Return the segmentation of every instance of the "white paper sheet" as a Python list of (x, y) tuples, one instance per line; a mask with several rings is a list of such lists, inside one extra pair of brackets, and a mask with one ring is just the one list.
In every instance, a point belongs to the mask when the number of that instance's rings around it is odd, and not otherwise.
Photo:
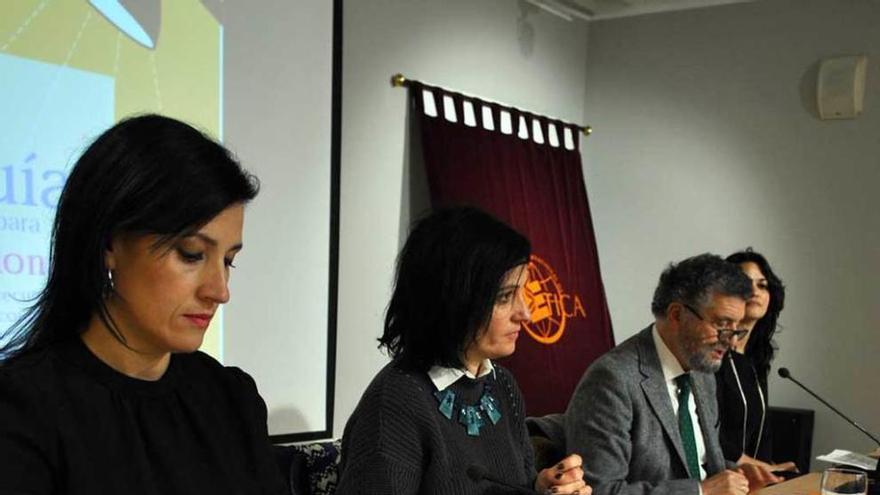
[(863, 454), (856, 453), (840, 449), (834, 449), (831, 453), (819, 456), (815, 459), (836, 464), (842, 464), (857, 467), (869, 471), (875, 470), (877, 466), (878, 460)]

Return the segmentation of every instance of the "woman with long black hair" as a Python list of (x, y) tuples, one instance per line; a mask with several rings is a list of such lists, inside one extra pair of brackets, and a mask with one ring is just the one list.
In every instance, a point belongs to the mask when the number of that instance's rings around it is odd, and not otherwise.
[(726, 257), (727, 261), (738, 265), (752, 281), (752, 296), (747, 302), (742, 328), (749, 331), (743, 338), (733, 342), (733, 346), (724, 359), (716, 377), (720, 417), (720, 441), (726, 458), (739, 464), (743, 462), (761, 464), (771, 470), (794, 470), (795, 466), (791, 461), (774, 465), (771, 453), (771, 435), (768, 414), (768, 376), (776, 348), (773, 338), (777, 328), (777, 323), (785, 301), (785, 288), (781, 280), (774, 272), (764, 256), (749, 248)]
[(11, 330), (11, 338), (2, 350), (3, 363), (0, 367), (0, 493), (55, 494), (248, 494), (283, 493), (284, 487), (268, 439), (265, 407), (252, 379), (238, 368), (227, 368), (197, 350), (218, 307), (229, 300), (228, 282), (234, 258), (241, 249), (244, 205), (258, 194), (257, 179), (242, 169), (226, 149), (187, 124), (155, 114), (125, 119), (96, 138), (75, 164), (61, 195), (54, 224), (48, 283), (34, 304)]

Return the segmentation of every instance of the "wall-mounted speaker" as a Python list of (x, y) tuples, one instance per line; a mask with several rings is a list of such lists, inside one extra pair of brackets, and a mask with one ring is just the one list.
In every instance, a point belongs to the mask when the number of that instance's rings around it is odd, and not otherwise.
[(862, 55), (833, 58), (822, 60), (819, 66), (817, 88), (817, 96), (819, 115), (821, 119), (852, 119), (858, 117), (863, 110), (867, 57)]

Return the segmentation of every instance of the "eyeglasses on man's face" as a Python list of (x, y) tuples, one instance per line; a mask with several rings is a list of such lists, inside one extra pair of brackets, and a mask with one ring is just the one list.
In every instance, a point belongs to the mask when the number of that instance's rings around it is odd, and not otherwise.
[(738, 341), (744, 337), (749, 333), (749, 330), (743, 329), (738, 329), (720, 328), (713, 323), (706, 320), (696, 309), (685, 303), (679, 303), (701, 321), (708, 323), (717, 333), (718, 340), (723, 341)]

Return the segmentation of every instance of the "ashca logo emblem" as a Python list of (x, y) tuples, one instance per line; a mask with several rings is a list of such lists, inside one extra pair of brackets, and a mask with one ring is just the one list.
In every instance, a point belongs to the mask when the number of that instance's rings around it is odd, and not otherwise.
[(586, 316), (585, 310), (579, 296), (575, 294), (566, 294), (556, 273), (548, 263), (532, 253), (528, 267), (528, 280), (525, 286), (524, 295), (531, 314), (531, 320), (523, 325), (527, 333), (537, 342), (548, 345), (554, 344), (563, 336), (568, 319)]

